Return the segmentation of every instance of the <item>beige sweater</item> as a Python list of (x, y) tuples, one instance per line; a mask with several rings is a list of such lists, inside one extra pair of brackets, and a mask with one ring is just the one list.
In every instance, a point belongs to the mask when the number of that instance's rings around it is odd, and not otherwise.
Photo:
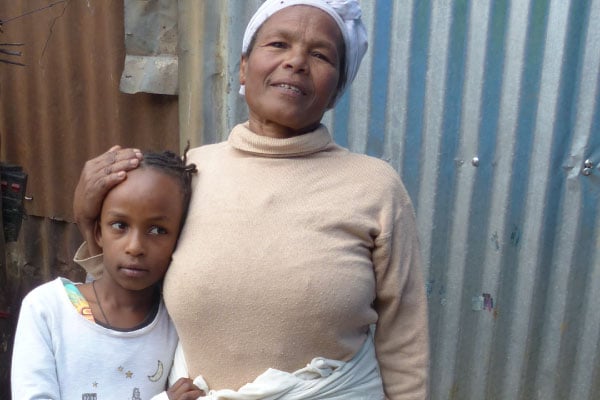
[(428, 358), (427, 313), (414, 212), (409, 198), (397, 174), (387, 163), (371, 157), (352, 153), (334, 144), (326, 128), (290, 139), (275, 139), (256, 135), (247, 129), (247, 125), (237, 125), (227, 141), (190, 150), (188, 158), (198, 166), (189, 214), (164, 285), (164, 299), (181, 339), (191, 376), (203, 375), (211, 389), (237, 389), (269, 368), (291, 371), (304, 367), (315, 356), (348, 361), (358, 351), (367, 335), (368, 325), (376, 323), (375, 346), (388, 399), (422, 399), (426, 397)]

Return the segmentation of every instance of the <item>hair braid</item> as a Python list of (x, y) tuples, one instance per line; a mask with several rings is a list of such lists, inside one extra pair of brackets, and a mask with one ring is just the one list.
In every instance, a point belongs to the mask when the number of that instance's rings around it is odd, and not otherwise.
[(178, 181), (182, 190), (183, 198), (183, 217), (185, 220), (191, 197), (192, 188), (191, 186), (193, 174), (197, 173), (196, 165), (192, 163), (187, 164), (187, 153), (190, 147), (189, 140), (182, 157), (173, 152), (169, 151), (156, 152), (152, 151), (144, 151), (140, 167), (146, 167), (153, 168), (166, 174), (172, 177)]

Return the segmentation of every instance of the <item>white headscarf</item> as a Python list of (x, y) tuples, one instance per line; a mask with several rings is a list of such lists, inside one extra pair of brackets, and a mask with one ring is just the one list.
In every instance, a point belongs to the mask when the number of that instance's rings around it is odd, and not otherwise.
[[(324, 11), (334, 19), (342, 33), (345, 45), (345, 79), (339, 86), (334, 103), (340, 98), (349, 84), (353, 82), (368, 46), (366, 30), (361, 20), (361, 9), (357, 0), (266, 0), (258, 9), (251, 19), (246, 28), (242, 45), (242, 53), (246, 54), (251, 41), (259, 28), (270, 16), (287, 7), (297, 5), (306, 5), (315, 7)], [(241, 85), (239, 93), (245, 95), (245, 86)]]

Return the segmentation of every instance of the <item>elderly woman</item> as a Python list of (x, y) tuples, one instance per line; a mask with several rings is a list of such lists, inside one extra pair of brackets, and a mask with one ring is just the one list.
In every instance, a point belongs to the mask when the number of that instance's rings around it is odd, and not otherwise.
[[(249, 110), (249, 121), (233, 128), (227, 141), (190, 150), (188, 159), (198, 167), (189, 214), (163, 286), (165, 303), (177, 329), (190, 376), (201, 376), (214, 399), (424, 399), (427, 394), (428, 342), (426, 306), (414, 212), (408, 196), (395, 170), (381, 160), (353, 153), (335, 144), (321, 120), (354, 78), (368, 44), (356, 0), (266, 0), (253, 17), (245, 31), (239, 78)], [(115, 148), (87, 163), (76, 192), (74, 210), (83, 235), (90, 239), (92, 221), (96, 218), (103, 192), (125, 178), (127, 170), (137, 166), (136, 150)], [(84, 246), (78, 256), (87, 255)]]

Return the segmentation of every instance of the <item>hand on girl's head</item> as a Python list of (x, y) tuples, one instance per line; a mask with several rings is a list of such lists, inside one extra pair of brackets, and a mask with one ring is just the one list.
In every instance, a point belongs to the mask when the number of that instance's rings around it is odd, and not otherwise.
[(133, 148), (126, 148), (124, 149), (117, 145), (116, 145), (100, 156), (103, 159), (104, 167), (100, 172), (108, 175), (115, 173), (122, 175), (122, 173), (137, 167), (140, 161), (143, 157), (142, 153), (139, 149)]
[(129, 148), (122, 148), (119, 146), (114, 146), (106, 152), (97, 157), (86, 162), (80, 176), (74, 195), (74, 213), (76, 221), (94, 221), (99, 214), (102, 202), (108, 191), (126, 177), (126, 172), (137, 167), (142, 159), (142, 154), (139, 149)]

